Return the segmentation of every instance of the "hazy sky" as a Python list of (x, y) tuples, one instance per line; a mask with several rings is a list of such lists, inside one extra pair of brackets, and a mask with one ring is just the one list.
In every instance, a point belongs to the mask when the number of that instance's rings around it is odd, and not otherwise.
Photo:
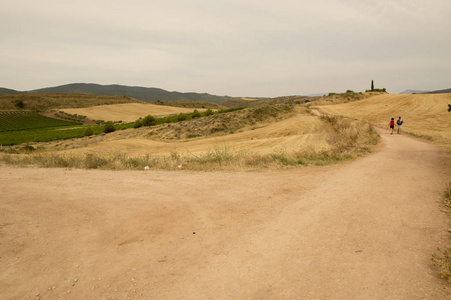
[(0, 0), (0, 86), (23, 91), (71, 83), (118, 84), (162, 88), (170, 91), (195, 92), (234, 96), (266, 96), (303, 95), (328, 92), (363, 91), (370, 88), (371, 79), (375, 81), (376, 88), (386, 88), (389, 93), (397, 93), (407, 89), (433, 90), (451, 88), (451, 0), (317, 0), (313, 1), (293, 0), (91, 0), (38, 0)]

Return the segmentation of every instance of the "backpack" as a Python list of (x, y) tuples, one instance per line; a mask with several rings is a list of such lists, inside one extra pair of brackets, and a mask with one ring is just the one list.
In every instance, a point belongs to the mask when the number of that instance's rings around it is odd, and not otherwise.
[(402, 125), (403, 121), (399, 119), (397, 121), (397, 125)]

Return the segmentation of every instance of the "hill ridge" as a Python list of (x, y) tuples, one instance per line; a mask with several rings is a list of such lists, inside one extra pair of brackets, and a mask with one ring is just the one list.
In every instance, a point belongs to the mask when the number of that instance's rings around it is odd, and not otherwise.
[(0, 88), (0, 94), (11, 94), (34, 93), (78, 93), (102, 95), (117, 96), (125, 96), (147, 102), (160, 101), (194, 100), (209, 101), (207, 102), (219, 103), (232, 98), (228, 96), (219, 96), (206, 93), (189, 92), (185, 93), (173, 91), (168, 91), (160, 88), (150, 87), (129, 86), (116, 84), (104, 85), (92, 83), (72, 83), (63, 85), (38, 89), (27, 91), (17, 91), (5, 88)]

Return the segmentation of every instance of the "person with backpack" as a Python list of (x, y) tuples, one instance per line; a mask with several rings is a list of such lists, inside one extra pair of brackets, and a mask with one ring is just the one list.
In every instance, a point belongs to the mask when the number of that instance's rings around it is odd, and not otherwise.
[(401, 129), (403, 122), (403, 121), (400, 116), (399, 119), (397, 121), (397, 134), (400, 134), (401, 133)]
[(393, 134), (394, 130), (394, 125), (395, 123), (394, 118), (391, 118), (390, 124), (389, 125), (391, 129), (391, 134)]

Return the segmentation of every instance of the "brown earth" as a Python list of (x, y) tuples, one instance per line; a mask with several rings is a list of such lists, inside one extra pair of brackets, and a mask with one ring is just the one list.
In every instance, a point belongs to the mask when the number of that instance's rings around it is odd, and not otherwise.
[(440, 279), (430, 260), (437, 246), (444, 246), (449, 240), (447, 216), (441, 211), (440, 201), (450, 174), (444, 163), (447, 158), (441, 149), (406, 136), (383, 134), (382, 145), (374, 154), (347, 164), (317, 168), (311, 167), (285, 171), (243, 172), (232, 173), (226, 172), (110, 171), (0, 167), (0, 294), (2, 299), (319, 299), (450, 299), (450, 286)]

